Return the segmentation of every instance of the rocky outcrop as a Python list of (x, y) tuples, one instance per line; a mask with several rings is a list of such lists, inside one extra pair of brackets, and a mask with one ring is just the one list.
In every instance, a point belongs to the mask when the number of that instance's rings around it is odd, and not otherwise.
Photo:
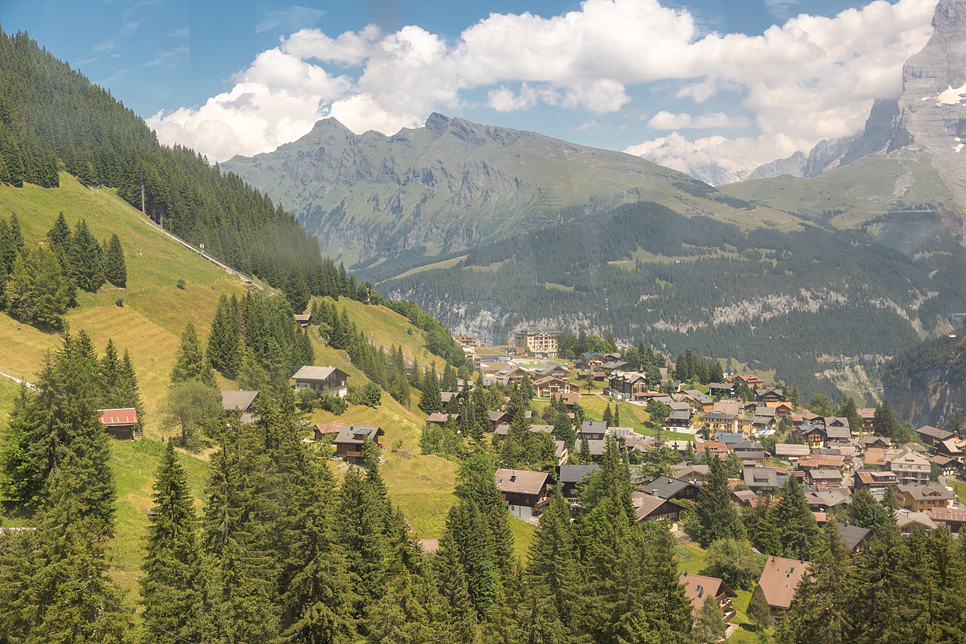
[(939, 426), (950, 420), (956, 413), (966, 409), (966, 379), (959, 373), (950, 369), (934, 368), (917, 372), (912, 376), (909, 388), (885, 387), (884, 394), (898, 417), (912, 423), (915, 428), (925, 425)]
[(788, 175), (796, 177), (803, 177), (803, 170), (808, 161), (807, 157), (800, 151), (796, 151), (792, 156), (761, 165), (749, 174), (746, 180), (773, 178), (784, 175)]

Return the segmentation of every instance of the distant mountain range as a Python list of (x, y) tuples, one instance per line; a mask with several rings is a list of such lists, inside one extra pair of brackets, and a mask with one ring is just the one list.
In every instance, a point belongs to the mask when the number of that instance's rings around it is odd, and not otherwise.
[(863, 132), (757, 168), (749, 180), (715, 188), (694, 178), (626, 154), (583, 147), (533, 133), (481, 125), (433, 114), (423, 128), (405, 129), (390, 137), (371, 132), (356, 136), (332, 118), (319, 122), (310, 134), (271, 153), (249, 158), (237, 157), (224, 164), (289, 209), (320, 242), (323, 252), (341, 259), (388, 294), (413, 299), (453, 329), (496, 339), (531, 325), (613, 332), (621, 342), (647, 342), (674, 355), (684, 347), (748, 360), (817, 391), (850, 391), (876, 398), (876, 365), (922, 336), (949, 331), (966, 303), (966, 256), (962, 243), (966, 184), (966, 0), (940, 0), (934, 21), (935, 33), (926, 47), (904, 65), (904, 92), (899, 100), (876, 102)]

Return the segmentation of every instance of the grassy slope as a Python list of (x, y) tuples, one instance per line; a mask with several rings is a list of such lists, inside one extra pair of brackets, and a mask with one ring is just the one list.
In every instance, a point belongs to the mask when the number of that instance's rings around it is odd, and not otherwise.
[(844, 167), (835, 169), (816, 178), (804, 179), (787, 176), (736, 183), (718, 188), (723, 192), (737, 198), (757, 202), (804, 219), (821, 218), (823, 211), (844, 210), (828, 222), (834, 228), (854, 228), (869, 220), (880, 216), (889, 204), (896, 204), (901, 208), (915, 204), (947, 202), (952, 198), (949, 190), (929, 161), (929, 155), (898, 152), (864, 158)]
[[(107, 286), (96, 294), (79, 294), (79, 305), (67, 318), (72, 330), (86, 329), (100, 352), (110, 337), (122, 352), (127, 347), (136, 366), (146, 407), (148, 439), (161, 437), (158, 409), (164, 397), (182, 329), (189, 318), (205, 341), (220, 293), (245, 293), (243, 285), (194, 253), (171, 241), (109, 190), (91, 191), (81, 186), (70, 176), (62, 173), (60, 189), (46, 190), (27, 185), (23, 190), (0, 185), (0, 217), (16, 212), (29, 246), (41, 242), (61, 210), (70, 224), (84, 217), (99, 240), (117, 232), (125, 248), (129, 277), (127, 290)], [(353, 406), (337, 420), (357, 424), (376, 424), (386, 429), (387, 461), (382, 472), (395, 502), (404, 510), (419, 538), (437, 538), (444, 527), (446, 513), (455, 500), (453, 493), (457, 464), (437, 457), (419, 455), (418, 440), (426, 416), (416, 408), (420, 393), (414, 389), (410, 410), (385, 395), (379, 409)], [(118, 530), (114, 550), (116, 575), (132, 605), (135, 600), (147, 508), (151, 506), (151, 487), (163, 448), (160, 442), (150, 441), (113, 443), (113, 462), (118, 490)], [(341, 300), (351, 320), (371, 338), (380, 344), (402, 346), (405, 357), (442, 368), (443, 360), (428, 353), (420, 342), (421, 334), (407, 319), (387, 309)], [(61, 336), (22, 325), (5, 315), (0, 315), (0, 367), (33, 377), (47, 352), (58, 348)], [(317, 365), (336, 365), (348, 372), (352, 382), (367, 382), (361, 371), (345, 362), (344, 352), (323, 346), (313, 334)], [(208, 466), (203, 461), (183, 454), (194, 494), (200, 500)], [(0, 430), (4, 426), (18, 386), (0, 377)], [(533, 527), (513, 521), (518, 553), (525, 554), (533, 533)], [(336, 420), (329, 414), (314, 412), (311, 422)], [(187, 281), (185, 290), (175, 287), (179, 278)], [(232, 387), (234, 383), (219, 377), (221, 386)], [(117, 297), (124, 297), (124, 307), (115, 306)]]

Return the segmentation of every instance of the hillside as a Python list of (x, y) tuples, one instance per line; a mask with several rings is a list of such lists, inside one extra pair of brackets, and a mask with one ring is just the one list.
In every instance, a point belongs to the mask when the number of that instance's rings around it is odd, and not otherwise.
[(927, 425), (944, 427), (966, 408), (966, 334), (961, 329), (953, 333), (919, 343), (902, 352), (884, 366), (882, 372), (882, 380), (886, 397), (899, 417), (907, 419), (916, 427)]
[(223, 165), (295, 213), (304, 227), (318, 237), (325, 253), (365, 265), (402, 256), (417, 262), (419, 258), (459, 251), (525, 231), (591, 215), (618, 205), (643, 200), (660, 203), (680, 213), (716, 212), (726, 220), (751, 226), (754, 218), (784, 230), (797, 228), (797, 218), (762, 207), (751, 218), (742, 210), (756, 207), (733, 199), (684, 174), (623, 153), (584, 147), (530, 132), (487, 126), (433, 113), (421, 129), (404, 129), (390, 137), (372, 131), (356, 136), (332, 117), (321, 121), (304, 138), (253, 158), (235, 157)]

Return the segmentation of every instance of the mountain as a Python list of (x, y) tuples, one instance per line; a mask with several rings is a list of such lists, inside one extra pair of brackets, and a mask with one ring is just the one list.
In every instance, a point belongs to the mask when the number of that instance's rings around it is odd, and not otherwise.
[(924, 425), (943, 426), (966, 407), (966, 335), (961, 328), (960, 331), (918, 343), (902, 352), (884, 366), (882, 377), (885, 395), (897, 414), (913, 423), (917, 427)]
[[(627, 154), (579, 146), (531, 132), (488, 126), (433, 113), (422, 128), (404, 129), (391, 137), (372, 131), (357, 136), (333, 118), (322, 120), (304, 138), (253, 158), (235, 157), (221, 167), (235, 173), (296, 213), (304, 227), (319, 238), (323, 252), (367, 263), (405, 253), (418, 256), (457, 251), (487, 243), (524, 230), (532, 230), (642, 200), (660, 203), (680, 213), (705, 211), (727, 215), (751, 205), (739, 203), (687, 175)], [(772, 213), (758, 213), (767, 219)]]
[[(966, 0), (939, 0), (933, 20), (934, 33), (922, 51), (907, 60), (903, 68), (903, 89), (900, 98), (876, 100), (863, 130), (854, 136), (822, 141), (809, 152), (807, 162), (800, 169), (787, 173), (802, 177), (817, 177), (832, 170), (846, 166), (871, 155), (883, 155), (899, 151), (910, 153), (928, 153), (928, 162), (937, 170), (961, 207), (966, 206), (966, 159), (962, 153), (966, 142)], [(792, 157), (773, 162), (752, 173), (749, 179), (769, 177), (770, 166), (799, 166), (800, 152)]]

